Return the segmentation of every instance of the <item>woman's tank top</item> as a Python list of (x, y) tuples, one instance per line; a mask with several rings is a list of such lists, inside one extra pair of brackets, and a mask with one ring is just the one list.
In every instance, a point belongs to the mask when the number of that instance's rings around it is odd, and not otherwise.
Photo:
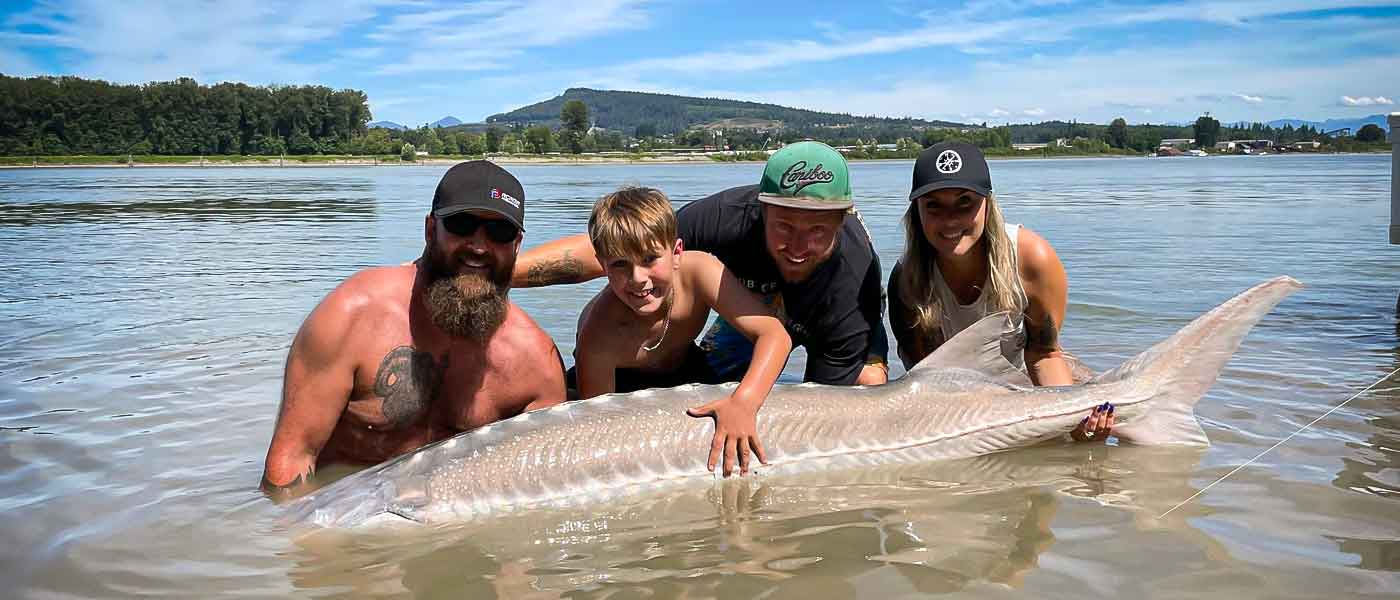
[[(1010, 239), (1013, 275), (1011, 279), (1016, 306), (1010, 313), (1010, 323), (1002, 335), (1002, 354), (1017, 368), (1025, 372), (1024, 351), (1026, 340), (1024, 314), (1029, 302), (1020, 281), (1016, 255), (1019, 224), (1005, 224), (1005, 233)], [(996, 312), (990, 305), (986, 294), (979, 292), (978, 298), (968, 305), (959, 304), (958, 300), (934, 264), (932, 285), (940, 301), (942, 310), (941, 328), (945, 341), (975, 323), (982, 318)]]

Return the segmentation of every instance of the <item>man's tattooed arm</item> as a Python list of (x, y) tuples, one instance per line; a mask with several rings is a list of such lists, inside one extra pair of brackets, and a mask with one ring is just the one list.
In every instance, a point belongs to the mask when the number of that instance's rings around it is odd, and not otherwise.
[(546, 258), (530, 266), (527, 273), (527, 282), (530, 287), (577, 283), (585, 281), (584, 274), (585, 270), (583, 262), (572, 255), (572, 251), (565, 249), (559, 258)]

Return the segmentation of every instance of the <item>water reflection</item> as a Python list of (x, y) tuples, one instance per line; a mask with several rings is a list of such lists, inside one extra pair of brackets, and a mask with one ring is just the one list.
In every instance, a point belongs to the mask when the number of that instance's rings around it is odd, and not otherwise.
[(1333, 485), (1343, 489), (1385, 496), (1400, 494), (1400, 434), (1400, 415), (1394, 412), (1393, 407), (1400, 406), (1400, 374), (1391, 374), (1400, 368), (1400, 331), (1397, 331), (1395, 342), (1389, 353), (1389, 361), (1377, 365), (1375, 378), (1385, 377), (1368, 392), (1362, 393), (1348, 404), (1351, 409), (1361, 412), (1369, 425), (1364, 443), (1350, 442), (1346, 446), (1353, 451), (1341, 458), (1343, 466), (1332, 481)]
[(340, 589), (356, 595), (407, 592), (419, 597), (464, 592), (470, 597), (516, 592), (573, 592), (591, 596), (626, 595), (752, 597), (773, 593), (855, 598), (869, 591), (861, 583), (872, 576), (919, 594), (953, 593), (981, 583), (1018, 587), (1058, 539), (1051, 526), (1065, 502), (1092, 501), (1099, 512), (1128, 511), (1141, 529), (1189, 530), (1182, 515), (1159, 523), (1155, 516), (1195, 491), (1189, 483), (1201, 451), (1050, 446), (965, 460), (728, 480), (695, 489), (638, 495), (602, 506), (531, 511), (478, 525), (368, 534), (322, 531), (298, 541), (292, 580), (301, 589)]
[(372, 197), (297, 198), (293, 197), (187, 197), (90, 202), (19, 202), (0, 200), (0, 226), (36, 226), (90, 222), (109, 224), (122, 222), (215, 221), (249, 222), (268, 221), (321, 221), (360, 220), (374, 217), (376, 204)]
[(1392, 539), (1352, 539), (1329, 536), (1338, 546), (1341, 551), (1359, 557), (1359, 563), (1354, 566), (1359, 568), (1376, 571), (1400, 571), (1400, 541)]

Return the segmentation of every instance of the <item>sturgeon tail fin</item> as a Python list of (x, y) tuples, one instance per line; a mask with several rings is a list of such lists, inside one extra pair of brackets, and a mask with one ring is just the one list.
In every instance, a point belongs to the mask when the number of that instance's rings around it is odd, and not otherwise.
[(1208, 441), (1194, 414), (1194, 406), (1213, 384), (1246, 335), (1257, 322), (1284, 298), (1303, 287), (1297, 280), (1282, 276), (1252, 287), (1196, 319), (1172, 336), (1118, 367), (1091, 380), (1090, 384), (1108, 383), (1135, 377), (1146, 378), (1153, 389), (1146, 413), (1126, 424), (1114, 427), (1113, 435), (1138, 444), (1175, 444), (1208, 445)]

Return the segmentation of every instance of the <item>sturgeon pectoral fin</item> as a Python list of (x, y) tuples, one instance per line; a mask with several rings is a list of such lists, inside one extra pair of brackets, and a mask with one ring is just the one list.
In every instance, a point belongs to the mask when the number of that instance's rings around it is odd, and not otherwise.
[(1009, 321), (1008, 313), (1002, 312), (985, 317), (958, 333), (911, 369), (910, 374), (915, 375), (921, 372), (945, 369), (966, 369), (981, 373), (997, 381), (1024, 387), (1032, 387), (1032, 383), (1026, 373), (1018, 369), (1005, 358), (1001, 350), (1001, 339)]

